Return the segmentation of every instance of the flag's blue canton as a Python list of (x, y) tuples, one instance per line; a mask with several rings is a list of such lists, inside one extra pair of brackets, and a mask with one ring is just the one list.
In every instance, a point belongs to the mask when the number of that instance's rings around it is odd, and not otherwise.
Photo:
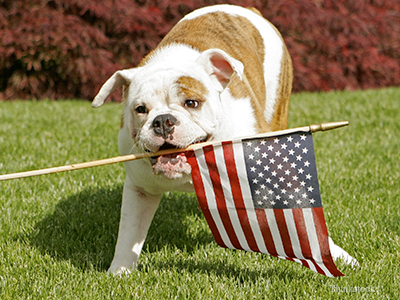
[(275, 209), (292, 208), (322, 207), (318, 182), (313, 143), (312, 134), (303, 132), (276, 137), (252, 140), (243, 140), (243, 146), (248, 178), (254, 202), (255, 208), (271, 208)]

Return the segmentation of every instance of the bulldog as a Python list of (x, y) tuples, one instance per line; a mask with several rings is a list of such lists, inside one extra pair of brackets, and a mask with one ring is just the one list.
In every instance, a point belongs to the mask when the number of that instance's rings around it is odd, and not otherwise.
[[(117, 71), (103, 85), (92, 103), (93, 108), (101, 106), (111, 92), (123, 86), (124, 108), (118, 142), (121, 155), (145, 152), (154, 153), (159, 150), (173, 148), (181, 149), (198, 142), (228, 139), (265, 132), (286, 129), (288, 121), (288, 108), (293, 76), (291, 59), (279, 31), (255, 9), (228, 5), (217, 5), (199, 9), (185, 16), (165, 37), (156, 48), (145, 57), (136, 68)], [(193, 192), (191, 169), (183, 152), (133, 161), (125, 162), (126, 178), (124, 186), (119, 231), (114, 257), (108, 273), (128, 273), (135, 268), (150, 225), (163, 193), (167, 191)]]

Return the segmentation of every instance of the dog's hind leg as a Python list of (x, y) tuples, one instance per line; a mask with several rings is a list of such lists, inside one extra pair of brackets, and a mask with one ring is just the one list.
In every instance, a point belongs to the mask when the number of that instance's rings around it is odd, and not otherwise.
[(359, 265), (358, 261), (347, 253), (345, 250), (335, 244), (331, 238), (329, 236), (329, 244), (332, 257), (334, 260), (341, 259), (344, 263), (352, 266), (353, 267), (358, 267)]

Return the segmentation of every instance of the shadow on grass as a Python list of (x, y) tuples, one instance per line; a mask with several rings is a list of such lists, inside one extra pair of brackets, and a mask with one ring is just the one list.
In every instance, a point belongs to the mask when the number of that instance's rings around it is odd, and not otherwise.
[[(77, 194), (60, 201), (55, 207), (54, 212), (37, 223), (34, 229), (27, 237), (31, 245), (36, 247), (42, 252), (60, 260), (70, 261), (74, 266), (86, 270), (94, 269), (100, 271), (106, 270), (111, 262), (117, 237), (118, 231), (122, 194), (122, 185), (118, 186), (100, 189), (87, 189)], [(172, 193), (164, 195), (159, 208), (152, 222), (145, 248), (151, 253), (166, 246), (172, 249), (183, 249), (190, 252), (194, 251), (197, 245), (214, 241), (211, 232), (206, 228), (197, 233), (194, 241), (188, 226), (188, 219), (202, 218), (202, 213), (197, 206), (197, 198), (192, 194)]]
[[(197, 260), (161, 261), (156, 263), (149, 268), (156, 268), (162, 270), (169, 270), (173, 269), (182, 271), (183, 270), (190, 274), (207, 274), (208, 276), (212, 275), (218, 277), (223, 277), (230, 278), (230, 280), (236, 280), (238, 284), (249, 282), (259, 282), (261, 277), (262, 279), (273, 278), (279, 278), (285, 280), (285, 281), (298, 280), (301, 275), (305, 277), (311, 274), (305, 269), (301, 272), (291, 266), (292, 262), (286, 261), (282, 261), (278, 268), (276, 262), (281, 259), (262, 254), (259, 255), (265, 255), (263, 266), (254, 268), (250, 266), (238, 266), (238, 263), (224, 261), (223, 259), (214, 259), (210, 260), (206, 258)], [(257, 262), (259, 265), (260, 261)]]
[[(60, 201), (55, 207), (53, 212), (37, 223), (33, 231), (27, 237), (28, 243), (38, 249), (43, 253), (61, 261), (70, 261), (75, 267), (86, 270), (106, 271), (111, 262), (113, 255), (118, 232), (122, 194), (122, 185), (118, 186), (98, 189), (88, 189)], [(215, 242), (206, 224), (202, 213), (197, 204), (197, 199), (194, 194), (176, 193), (164, 194), (160, 205), (153, 220), (144, 248), (147, 253), (155, 253), (160, 249), (167, 248), (174, 252), (178, 249), (188, 253), (194, 253), (200, 246)], [(210, 261), (206, 258), (193, 259), (156, 261), (148, 268), (169, 269), (174, 268), (188, 271), (192, 273), (202, 273), (227, 276), (242, 281), (255, 280), (260, 276), (280, 276), (275, 272), (281, 272), (273, 267), (262, 272), (249, 270), (230, 263), (219, 260)], [(281, 276), (285, 277), (290, 276), (286, 270)], [(143, 267), (139, 262), (139, 270)]]

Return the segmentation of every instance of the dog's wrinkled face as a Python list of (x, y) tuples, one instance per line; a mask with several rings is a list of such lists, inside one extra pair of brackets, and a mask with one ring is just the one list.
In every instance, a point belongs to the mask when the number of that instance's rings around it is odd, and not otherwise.
[[(132, 81), (136, 83), (142, 80), (141, 84), (131, 84), (127, 87), (125, 119), (128, 123), (130, 134), (139, 151), (151, 152), (171, 148), (184, 148), (194, 143), (206, 141), (213, 136), (218, 123), (218, 115), (221, 111), (219, 95), (212, 87), (211, 80), (206, 78), (195, 78), (177, 70), (160, 70), (158, 65), (157, 69), (147, 66), (146, 69), (136, 70)], [(170, 179), (180, 178), (183, 174), (190, 174), (191, 169), (183, 152), (150, 158), (154, 173), (162, 175)]]
[[(217, 49), (209, 49), (200, 54), (194, 50), (190, 52), (189, 59), (175, 56), (177, 52), (172, 47), (165, 50), (170, 58), (168, 62), (163, 61), (149, 62), (137, 68), (118, 71), (105, 83), (92, 103), (94, 107), (101, 106), (108, 95), (118, 87), (124, 86), (124, 122), (133, 141), (132, 152), (145, 152), (154, 153), (159, 150), (173, 148), (184, 148), (194, 143), (206, 141), (215, 137), (223, 130), (220, 125), (224, 123), (225, 114), (220, 99), (220, 95), (229, 83), (233, 72), (241, 78), (243, 71), (242, 63), (234, 59), (221, 50)], [(185, 174), (190, 174), (191, 168), (186, 159), (184, 153), (152, 157), (149, 161), (155, 174), (159, 174), (171, 179), (181, 178)]]

